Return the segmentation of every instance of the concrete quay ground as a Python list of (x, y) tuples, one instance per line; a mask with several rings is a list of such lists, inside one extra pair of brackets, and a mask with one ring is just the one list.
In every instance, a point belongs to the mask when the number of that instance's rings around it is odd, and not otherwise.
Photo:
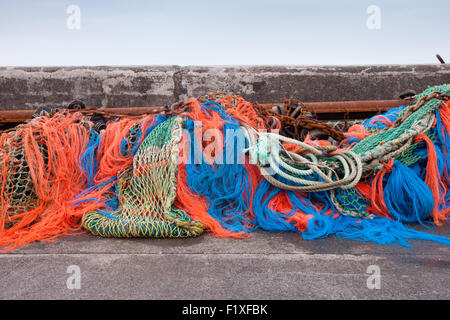
[[(35, 243), (9, 253), (0, 255), (0, 299), (208, 299), (421, 299), (450, 299), (450, 261), (449, 248), (437, 243), (415, 240), (410, 241), (413, 249), (396, 246), (382, 246), (332, 237), (309, 241), (294, 233), (272, 233), (260, 231), (255, 233), (249, 239), (218, 239), (208, 234), (192, 239), (121, 239), (101, 238), (86, 234), (61, 238), (52, 243), (43, 242)], [(80, 275), (79, 289), (73, 288), (73, 269), (73, 265), (79, 267)], [(450, 224), (432, 231), (436, 234), (450, 236)], [(373, 271), (379, 267), (379, 290)]]

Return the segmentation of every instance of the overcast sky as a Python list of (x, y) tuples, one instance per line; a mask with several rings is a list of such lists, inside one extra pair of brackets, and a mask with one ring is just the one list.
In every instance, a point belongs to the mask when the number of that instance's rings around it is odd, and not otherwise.
[[(437, 52), (450, 63), (450, 0), (328, 0), (246, 0), (170, 0), (160, 1), (138, 0), (106, 0), (102, 1), (84, 0), (0, 0), (0, 66), (158, 65), (336, 65), (369, 64), (416, 64), (437, 63)], [(71, 4), (79, 8), (79, 15), (74, 11), (67, 11)], [(371, 6), (379, 7), (379, 12), (367, 9)]]

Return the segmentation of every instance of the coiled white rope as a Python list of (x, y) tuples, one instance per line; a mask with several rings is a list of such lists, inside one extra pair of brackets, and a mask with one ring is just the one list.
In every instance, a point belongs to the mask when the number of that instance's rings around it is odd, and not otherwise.
[[(253, 128), (245, 124), (241, 124), (241, 128), (249, 143), (249, 147), (244, 152), (249, 152), (250, 162), (257, 165), (261, 173), (267, 181), (278, 188), (292, 191), (315, 192), (336, 189), (349, 189), (355, 186), (359, 181), (363, 172), (362, 163), (360, 156), (349, 150), (335, 152), (337, 148), (333, 146), (312, 146), (303, 142), (285, 137), (275, 133), (267, 132), (258, 132)], [(281, 142), (287, 142), (301, 147), (301, 153), (308, 152), (305, 156), (285, 150)], [(285, 179), (294, 184), (287, 184), (277, 179), (276, 175)], [(341, 172), (341, 177), (337, 174)]]

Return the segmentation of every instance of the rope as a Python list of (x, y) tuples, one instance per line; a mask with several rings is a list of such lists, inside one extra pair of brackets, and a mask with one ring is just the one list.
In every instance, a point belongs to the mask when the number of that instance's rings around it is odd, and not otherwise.
[[(347, 150), (336, 152), (336, 146), (319, 146), (315, 147), (302, 142), (273, 133), (269, 132), (258, 132), (247, 125), (243, 124), (240, 126), (249, 142), (249, 148), (245, 150), (249, 152), (251, 161), (255, 162), (266, 180), (276, 187), (287, 190), (294, 191), (315, 192), (324, 191), (336, 188), (347, 189), (354, 187), (360, 180), (362, 173), (362, 163), (360, 157), (354, 152)], [(288, 151), (282, 148), (280, 141), (288, 142), (301, 147), (301, 152), (308, 152), (309, 160), (299, 154)], [(273, 173), (269, 171), (269, 167), (275, 174), (296, 185), (289, 185), (275, 178)], [(324, 181), (314, 180), (315, 175), (319, 176)], [(340, 178), (337, 172), (343, 172), (345, 174)], [(306, 166), (309, 169), (299, 169)]]

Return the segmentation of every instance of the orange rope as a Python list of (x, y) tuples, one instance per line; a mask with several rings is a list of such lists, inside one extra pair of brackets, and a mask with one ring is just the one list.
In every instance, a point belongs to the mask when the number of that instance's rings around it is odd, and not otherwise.
[(378, 171), (372, 183), (371, 190), (371, 202), (372, 206), (376, 213), (383, 217), (391, 218), (391, 215), (389, 213), (384, 201), (383, 190), (383, 179), (386, 173), (391, 172), (394, 164), (394, 159), (389, 159), (387, 163), (383, 163), (383, 168), (379, 171)]
[(447, 219), (447, 214), (449, 213), (450, 209), (438, 211), (438, 207), (439, 203), (442, 203), (447, 192), (447, 188), (445, 183), (442, 180), (439, 174), (439, 170), (437, 164), (437, 157), (434, 144), (425, 134), (419, 133), (414, 141), (419, 142), (423, 141), (426, 143), (428, 152), (427, 161), (426, 175), (425, 182), (428, 185), (432, 192), (434, 200), (434, 206), (431, 215), (433, 218), (435, 224), (439, 226)]

